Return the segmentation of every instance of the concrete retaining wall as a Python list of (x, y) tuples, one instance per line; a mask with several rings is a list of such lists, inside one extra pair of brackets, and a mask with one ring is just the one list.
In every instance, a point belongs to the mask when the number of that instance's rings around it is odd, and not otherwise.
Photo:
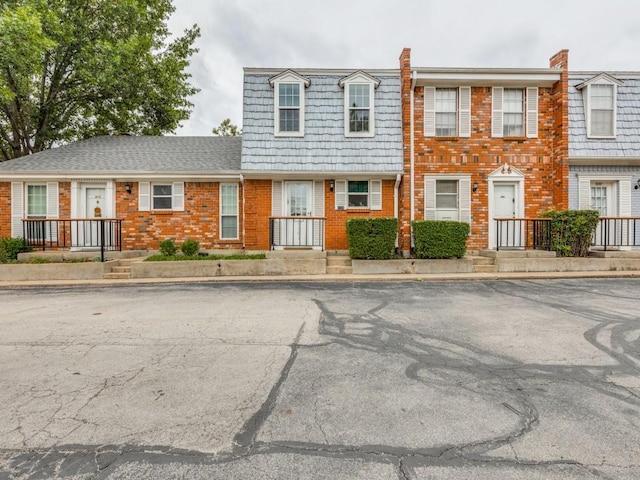
[(27, 264), (9, 264), (0, 266), (0, 281), (27, 281), (50, 280), (83, 280), (102, 279), (105, 273), (109, 271), (114, 262), (88, 262), (86, 263), (75, 263)]
[(460, 259), (439, 259), (429, 260), (407, 259), (379, 260), (352, 260), (352, 268), (354, 274), (434, 274), (459, 273), (470, 273), (474, 271), (473, 260), (466, 258)]
[(131, 278), (169, 278), (192, 277), (241, 276), (282, 275), (318, 275), (326, 273), (326, 260), (322, 258), (275, 258), (262, 260), (213, 260), (191, 261), (153, 262), (136, 262), (131, 265)]
[(515, 273), (530, 272), (567, 272), (590, 271), (625, 271), (640, 270), (640, 258), (596, 258), (592, 257), (582, 258), (567, 258), (563, 257), (553, 258), (502, 258), (498, 257), (495, 261), (499, 272), (511, 272)]

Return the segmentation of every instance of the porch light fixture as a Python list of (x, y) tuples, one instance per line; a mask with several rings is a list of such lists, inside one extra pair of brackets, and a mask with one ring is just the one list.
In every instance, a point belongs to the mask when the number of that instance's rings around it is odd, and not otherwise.
[(638, 190), (639, 188), (640, 190), (640, 179), (639, 179), (634, 187), (634, 189)]
[[(334, 192), (335, 185), (335, 181), (334, 180), (330, 180), (330, 192)], [(636, 188), (638, 188), (637, 186)], [(640, 181), (639, 182), (640, 184)]]
[(125, 185), (125, 189), (128, 194), (131, 194), (132, 192), (132, 188), (129, 182), (126, 182)]
[(479, 186), (477, 181), (473, 183), (472, 190), (475, 193), (477, 191)]

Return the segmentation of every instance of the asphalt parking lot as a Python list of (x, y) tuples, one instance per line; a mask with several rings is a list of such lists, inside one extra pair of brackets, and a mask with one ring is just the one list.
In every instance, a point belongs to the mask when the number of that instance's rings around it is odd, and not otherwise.
[(256, 282), (226, 285), (218, 283), (0, 289), (0, 479), (458, 479), (640, 479), (640, 298), (637, 278), (543, 280), (358, 283)]

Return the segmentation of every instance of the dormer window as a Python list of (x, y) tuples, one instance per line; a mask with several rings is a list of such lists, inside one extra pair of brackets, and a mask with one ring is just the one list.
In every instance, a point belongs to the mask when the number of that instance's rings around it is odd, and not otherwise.
[(374, 93), (381, 81), (363, 72), (357, 72), (340, 80), (339, 85), (344, 88), (345, 112), (345, 137), (370, 137), (374, 136)]
[(304, 136), (305, 96), (305, 88), (310, 85), (310, 80), (292, 71), (287, 71), (268, 80), (274, 89), (274, 136), (293, 136), (300, 137)]
[(587, 138), (615, 138), (616, 134), (616, 108), (617, 86), (623, 83), (606, 73), (602, 73), (576, 86), (577, 90), (582, 90), (585, 114), (585, 119), (587, 134)]

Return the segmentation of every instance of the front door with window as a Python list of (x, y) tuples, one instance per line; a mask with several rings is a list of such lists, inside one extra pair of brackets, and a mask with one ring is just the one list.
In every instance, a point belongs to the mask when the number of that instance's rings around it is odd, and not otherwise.
[(313, 182), (309, 181), (290, 181), (285, 183), (285, 214), (288, 218), (285, 223), (287, 245), (294, 246), (309, 246), (313, 245), (313, 222), (303, 217), (311, 217), (313, 213)]
[[(615, 200), (616, 196), (615, 187), (615, 182), (609, 181), (591, 181), (590, 188), (590, 208), (599, 212), (600, 217), (610, 217), (617, 216), (617, 206)], [(604, 238), (605, 234), (602, 229), (601, 222), (599, 222), (595, 234), (595, 243), (599, 245), (603, 245), (605, 241), (611, 243), (617, 239), (611, 238)], [(621, 236), (622, 230), (616, 232), (613, 228), (614, 232), (607, 232), (608, 236), (616, 233)]]

